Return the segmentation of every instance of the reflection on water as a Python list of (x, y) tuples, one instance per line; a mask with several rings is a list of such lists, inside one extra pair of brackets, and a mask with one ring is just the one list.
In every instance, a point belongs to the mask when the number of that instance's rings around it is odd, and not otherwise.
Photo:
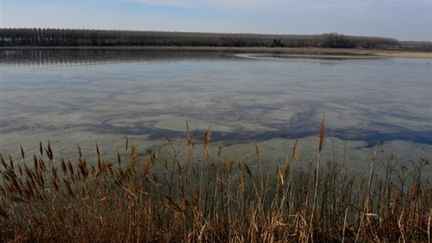
[(108, 49), (86, 49), (78, 48), (62, 49), (60, 48), (44, 49), (31, 48), (27, 49), (17, 48), (15, 49), (6, 49), (0, 50), (0, 64), (27, 65), (43, 65), (66, 64), (80, 64), (129, 62), (142, 61), (174, 61), (187, 58), (197, 58), (210, 60), (213, 59), (230, 59), (234, 58), (233, 56), (223, 52), (213, 52), (213, 53), (198, 51), (187, 51), (175, 50), (171, 51), (155, 50), (126, 49), (122, 50), (106, 48)]
[[(250, 141), (260, 141), (278, 138), (301, 138), (317, 134), (319, 121), (324, 114), (326, 119), (327, 135), (347, 140), (361, 140), (370, 145), (395, 140), (403, 140), (432, 145), (432, 100), (430, 96), (432, 84), (432, 65), (428, 60), (414, 59), (345, 60), (269, 59), (254, 59), (240, 58), (224, 53), (186, 52), (165, 52), (126, 50), (58, 50), (0, 50), (0, 135), (8, 138), (21, 136), (32, 137), (36, 140), (44, 140), (48, 137), (78, 134), (83, 138), (98, 135), (145, 135), (150, 139), (184, 136), (185, 121), (189, 121), (193, 128), (204, 130), (211, 123), (213, 132), (213, 139), (227, 142)], [(53, 64), (81, 64), (77, 65), (57, 65)], [(1, 146), (10, 143), (3, 140)]]

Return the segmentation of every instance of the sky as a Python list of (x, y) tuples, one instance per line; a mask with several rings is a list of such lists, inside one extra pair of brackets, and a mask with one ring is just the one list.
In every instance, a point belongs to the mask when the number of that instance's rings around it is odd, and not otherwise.
[(63, 28), (137, 30), (242, 33), (288, 34), (302, 34), (339, 33), (349, 35), (378, 36), (395, 38), (401, 40), (409, 40), (432, 41), (432, 0), (0, 0), (0, 27), (5, 28), (15, 27), (38, 28)]

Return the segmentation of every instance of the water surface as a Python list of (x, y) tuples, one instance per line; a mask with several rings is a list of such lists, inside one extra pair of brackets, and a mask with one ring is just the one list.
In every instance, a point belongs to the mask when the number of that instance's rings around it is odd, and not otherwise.
[(432, 143), (432, 61), (425, 59), (400, 59), (396, 58), (347, 60), (292, 59), (237, 55), (230, 53), (131, 51), (98, 50), (73, 50), (0, 50), (0, 123), (1, 151), (16, 148), (18, 143), (36, 143), (40, 140), (56, 140), (67, 145), (69, 142), (102, 140), (108, 143), (127, 135), (143, 138), (150, 143), (162, 140), (166, 137), (175, 138), (184, 136), (186, 120), (193, 130), (202, 131), (210, 125), (213, 132), (213, 140), (225, 144), (262, 142), (280, 139), (305, 138), (317, 135), (321, 117), (325, 116), (327, 136), (344, 141), (362, 141), (364, 147), (401, 141), (415, 146), (426, 147), (425, 153), (430, 153), (429, 147)]

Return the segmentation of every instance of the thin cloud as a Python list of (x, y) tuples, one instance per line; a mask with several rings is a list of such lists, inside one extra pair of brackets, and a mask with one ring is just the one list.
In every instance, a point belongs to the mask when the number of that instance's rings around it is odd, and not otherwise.
[(270, 0), (266, 1), (252, 0), (216, 0), (211, 1), (195, 0), (142, 0), (121, 0), (124, 2), (130, 2), (161, 6), (166, 6), (186, 8), (195, 9), (206, 9), (229, 10), (244, 10), (256, 8), (270, 5), (279, 4), (283, 3), (283, 0)]
[(328, 32), (335, 32), (354, 35), (367, 35), (391, 37), (404, 40), (432, 40), (432, 0), (365, 0), (361, 1), (347, 0), (223, 0), (216, 1), (196, 0), (80, 0), (71, 1), (63, 0), (31, 0), (4, 1), (4, 27), (37, 27), (120, 29), (139, 30), (184, 31), (215, 32), (239, 32), (262, 33), (301, 34), (316, 34)]

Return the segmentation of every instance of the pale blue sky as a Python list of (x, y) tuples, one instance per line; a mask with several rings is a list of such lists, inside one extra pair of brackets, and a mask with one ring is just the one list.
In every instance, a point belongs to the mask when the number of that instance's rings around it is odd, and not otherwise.
[(383, 36), (396, 38), (402, 40), (425, 40), (432, 41), (432, 0), (254, 0), (101, 0), (1, 0), (3, 4), (1, 27), (95, 28), (101, 29), (155, 30), (170, 31), (215, 32), (268, 33), (295, 34), (315, 34), (333, 32), (354, 35)]

